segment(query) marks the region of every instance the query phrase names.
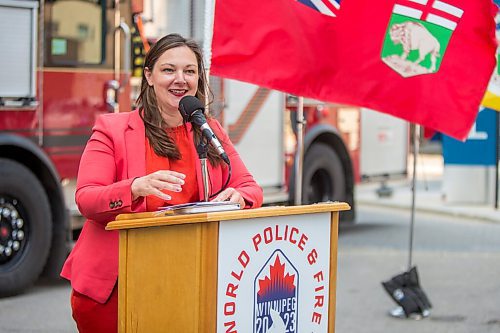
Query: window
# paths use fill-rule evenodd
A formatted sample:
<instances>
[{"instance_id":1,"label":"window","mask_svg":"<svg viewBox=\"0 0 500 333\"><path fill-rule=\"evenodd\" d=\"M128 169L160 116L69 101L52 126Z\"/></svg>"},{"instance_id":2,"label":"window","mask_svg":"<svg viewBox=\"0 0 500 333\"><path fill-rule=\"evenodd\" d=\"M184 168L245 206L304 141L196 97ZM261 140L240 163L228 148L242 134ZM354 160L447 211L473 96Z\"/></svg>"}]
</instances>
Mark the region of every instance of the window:
<instances>
[{"instance_id":1,"label":"window","mask_svg":"<svg viewBox=\"0 0 500 333\"><path fill-rule=\"evenodd\" d=\"M45 30L46 38L45 42L46 54L46 65L59 66L97 65L103 63L105 56L104 38L106 30L105 21L105 0L49 0L45 2Z\"/></svg>"}]
</instances>

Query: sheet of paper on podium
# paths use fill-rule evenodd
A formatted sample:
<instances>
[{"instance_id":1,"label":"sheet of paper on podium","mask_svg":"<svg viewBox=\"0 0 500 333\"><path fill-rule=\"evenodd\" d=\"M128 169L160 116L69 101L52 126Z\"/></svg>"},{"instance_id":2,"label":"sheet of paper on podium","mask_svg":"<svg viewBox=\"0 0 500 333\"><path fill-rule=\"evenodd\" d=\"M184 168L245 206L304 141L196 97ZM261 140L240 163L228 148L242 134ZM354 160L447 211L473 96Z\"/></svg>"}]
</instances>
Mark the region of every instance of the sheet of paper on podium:
<instances>
[{"instance_id":1,"label":"sheet of paper on podium","mask_svg":"<svg viewBox=\"0 0 500 333\"><path fill-rule=\"evenodd\" d=\"M196 202L174 205L170 206L160 207L158 213L162 213L170 212L174 214L186 214L201 213L216 212L234 210L240 210L240 204L227 201L222 202Z\"/></svg>"}]
</instances>

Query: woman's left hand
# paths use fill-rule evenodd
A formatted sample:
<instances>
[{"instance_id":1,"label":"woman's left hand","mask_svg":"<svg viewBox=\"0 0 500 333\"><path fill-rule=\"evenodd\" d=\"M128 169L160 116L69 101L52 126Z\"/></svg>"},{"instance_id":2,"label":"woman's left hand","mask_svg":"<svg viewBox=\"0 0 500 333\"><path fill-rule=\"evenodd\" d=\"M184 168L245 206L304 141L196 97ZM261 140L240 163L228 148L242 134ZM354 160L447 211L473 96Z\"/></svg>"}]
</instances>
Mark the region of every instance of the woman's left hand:
<instances>
[{"instance_id":1,"label":"woman's left hand","mask_svg":"<svg viewBox=\"0 0 500 333\"><path fill-rule=\"evenodd\" d=\"M246 202L242 196L236 189L232 188L227 188L224 190L215 197L215 198L211 200L215 202L228 201L234 203L239 203L240 205L240 209L242 209L246 206Z\"/></svg>"}]
</instances>

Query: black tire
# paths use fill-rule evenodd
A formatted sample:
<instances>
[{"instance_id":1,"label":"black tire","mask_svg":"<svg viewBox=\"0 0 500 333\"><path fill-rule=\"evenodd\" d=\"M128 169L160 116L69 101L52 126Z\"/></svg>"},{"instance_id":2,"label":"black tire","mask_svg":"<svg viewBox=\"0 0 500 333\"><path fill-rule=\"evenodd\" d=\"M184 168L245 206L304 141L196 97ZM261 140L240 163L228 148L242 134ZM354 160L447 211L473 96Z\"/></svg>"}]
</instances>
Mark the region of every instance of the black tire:
<instances>
[{"instance_id":1,"label":"black tire","mask_svg":"<svg viewBox=\"0 0 500 333\"><path fill-rule=\"evenodd\" d=\"M41 184L32 172L22 164L11 160L0 158L0 297L11 296L20 293L32 285L39 277L47 260L51 244L52 230L52 218L48 198Z\"/></svg>"},{"instance_id":2,"label":"black tire","mask_svg":"<svg viewBox=\"0 0 500 333\"><path fill-rule=\"evenodd\" d=\"M321 143L314 143L308 150L304 158L303 182L302 195L302 204L309 204L330 201L346 201L346 178L344 169L341 161L337 154L332 148L325 144Z\"/></svg>"}]
</instances>

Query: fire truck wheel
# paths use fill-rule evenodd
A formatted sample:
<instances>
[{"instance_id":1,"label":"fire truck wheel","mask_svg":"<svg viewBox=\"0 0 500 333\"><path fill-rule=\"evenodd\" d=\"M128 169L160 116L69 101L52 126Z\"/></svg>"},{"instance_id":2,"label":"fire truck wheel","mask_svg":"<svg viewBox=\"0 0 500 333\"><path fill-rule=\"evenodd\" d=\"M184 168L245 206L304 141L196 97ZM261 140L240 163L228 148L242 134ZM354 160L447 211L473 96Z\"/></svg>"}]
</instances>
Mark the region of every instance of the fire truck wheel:
<instances>
[{"instance_id":1,"label":"fire truck wheel","mask_svg":"<svg viewBox=\"0 0 500 333\"><path fill-rule=\"evenodd\" d=\"M21 292L33 284L39 276L47 260L50 248L52 231L51 213L47 196L41 184L32 172L22 164L11 160L0 158L0 296L11 296Z\"/></svg>"},{"instance_id":2,"label":"fire truck wheel","mask_svg":"<svg viewBox=\"0 0 500 333\"><path fill-rule=\"evenodd\" d=\"M302 199L303 204L308 204L329 201L345 201L346 195L346 186L344 170L340 159L335 151L331 147L326 144L320 143L314 143L308 150L305 156L304 161Z\"/></svg>"}]
</instances>

